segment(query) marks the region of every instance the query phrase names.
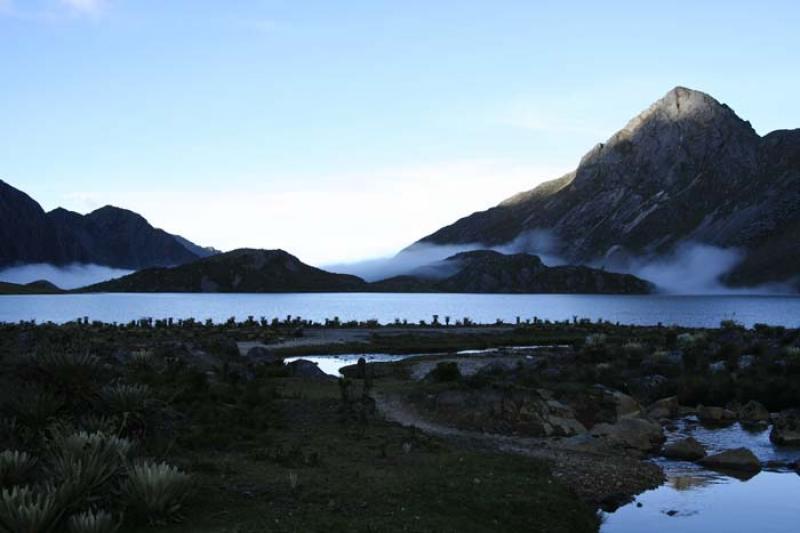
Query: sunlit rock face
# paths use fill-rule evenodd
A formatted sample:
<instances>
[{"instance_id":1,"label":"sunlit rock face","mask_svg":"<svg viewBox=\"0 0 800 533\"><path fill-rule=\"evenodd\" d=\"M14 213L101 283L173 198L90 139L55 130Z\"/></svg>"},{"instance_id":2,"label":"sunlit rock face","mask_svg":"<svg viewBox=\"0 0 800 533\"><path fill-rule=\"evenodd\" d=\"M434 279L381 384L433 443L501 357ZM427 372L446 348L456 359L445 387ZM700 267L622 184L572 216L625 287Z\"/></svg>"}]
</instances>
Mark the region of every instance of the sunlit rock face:
<instances>
[{"instance_id":1,"label":"sunlit rock face","mask_svg":"<svg viewBox=\"0 0 800 533\"><path fill-rule=\"evenodd\" d=\"M761 137L728 106L702 92L676 87L607 140L587 152L574 172L511 198L489 210L468 216L420 241L435 244L478 243L492 246L510 242L525 231L550 230L557 244L554 251L567 261L593 263L623 268L632 261L668 254L681 244L696 243L735 250L742 258L725 273L724 281L734 286L793 280L800 272L800 211L795 207L800 204L800 130L777 131Z\"/></svg>"}]
</instances>

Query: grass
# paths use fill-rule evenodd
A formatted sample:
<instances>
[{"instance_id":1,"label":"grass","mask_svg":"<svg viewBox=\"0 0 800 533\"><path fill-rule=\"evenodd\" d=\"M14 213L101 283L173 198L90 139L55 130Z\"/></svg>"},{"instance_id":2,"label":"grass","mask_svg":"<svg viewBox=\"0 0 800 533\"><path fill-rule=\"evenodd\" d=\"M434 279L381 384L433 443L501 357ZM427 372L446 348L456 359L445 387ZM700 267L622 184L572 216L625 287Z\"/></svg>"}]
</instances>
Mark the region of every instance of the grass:
<instances>
[{"instance_id":1,"label":"grass","mask_svg":"<svg viewBox=\"0 0 800 533\"><path fill-rule=\"evenodd\" d=\"M278 401L288 425L271 431L266 443L228 452L198 452L192 459L202 498L185 523L162 530L172 532L349 531L596 531L595 513L555 481L542 463L517 457L485 454L462 450L404 428L373 419L366 425L341 420L338 384L329 382L309 385L296 380L281 379L284 399Z\"/></svg>"}]
</instances>

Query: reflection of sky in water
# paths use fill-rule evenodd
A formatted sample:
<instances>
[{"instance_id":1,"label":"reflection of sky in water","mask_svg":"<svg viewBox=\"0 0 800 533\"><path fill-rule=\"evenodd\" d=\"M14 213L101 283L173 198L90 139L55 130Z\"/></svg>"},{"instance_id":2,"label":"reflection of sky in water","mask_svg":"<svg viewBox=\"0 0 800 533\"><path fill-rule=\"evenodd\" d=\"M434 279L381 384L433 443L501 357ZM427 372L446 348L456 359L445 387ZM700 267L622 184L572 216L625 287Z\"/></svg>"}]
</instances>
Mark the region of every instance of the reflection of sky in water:
<instances>
[{"instance_id":1,"label":"reflection of sky in water","mask_svg":"<svg viewBox=\"0 0 800 533\"><path fill-rule=\"evenodd\" d=\"M736 423L720 428L707 428L698 423L694 416L677 421L677 431L667 433L668 442L689 436L693 437L705 445L709 453L715 453L737 447L745 447L751 450L763 463L770 461L792 462L800 460L800 447L782 447L773 445L769 439L770 429L765 429L752 431L742 428L740 424Z\"/></svg>"},{"instance_id":2,"label":"reflection of sky in water","mask_svg":"<svg viewBox=\"0 0 800 533\"><path fill-rule=\"evenodd\" d=\"M737 479L704 469L692 463L659 459L658 463L664 468L668 476L668 482L660 488L639 495L636 501L642 503L642 508L632 503L607 516L601 529L602 533L638 533L650 531L666 531L677 533L739 532L786 533L800 530L800 476L790 471L764 471L746 480ZM751 432L745 430L738 424L716 429L705 428L690 418L678 422L678 430L668 436L670 441L691 435L708 447L710 453L742 446L749 448L764 462L774 460L789 462L800 459L800 449L774 447L769 440L769 430Z\"/></svg>"},{"instance_id":3,"label":"reflection of sky in water","mask_svg":"<svg viewBox=\"0 0 800 533\"><path fill-rule=\"evenodd\" d=\"M317 364L320 369L327 374L339 377L341 376L340 369L346 366L357 364L359 358L363 357L368 363L398 361L410 357L409 355L375 354L346 354L335 356L310 356L292 357L284 359L286 363L301 359L307 360Z\"/></svg>"},{"instance_id":4,"label":"reflection of sky in water","mask_svg":"<svg viewBox=\"0 0 800 533\"><path fill-rule=\"evenodd\" d=\"M761 533L786 533L798 531L800 516L800 476L794 473L778 473L765 471L746 481L720 477L712 480L707 484L701 483L697 484L678 482L683 490L677 490L669 483L659 488L640 495L636 501L643 503L642 507L630 504L606 516L606 520L600 531L604 533L635 533L668 531L672 533L746 532ZM673 517L666 513L676 511Z\"/></svg>"},{"instance_id":5,"label":"reflection of sky in water","mask_svg":"<svg viewBox=\"0 0 800 533\"><path fill-rule=\"evenodd\" d=\"M340 369L346 366L357 364L359 358L363 357L368 363L379 362L389 362L398 361L412 357L431 354L408 354L402 355L394 354L372 353L364 354L351 354L289 357L284 360L288 363L300 359L308 360L318 365L321 370L327 374L339 377L341 376ZM465 350L457 352L457 355L474 356L490 355L499 353L512 352L520 350L534 350L542 348L542 346L513 346L509 347L495 348L476 350ZM553 348L548 346L544 348Z\"/></svg>"}]
</instances>

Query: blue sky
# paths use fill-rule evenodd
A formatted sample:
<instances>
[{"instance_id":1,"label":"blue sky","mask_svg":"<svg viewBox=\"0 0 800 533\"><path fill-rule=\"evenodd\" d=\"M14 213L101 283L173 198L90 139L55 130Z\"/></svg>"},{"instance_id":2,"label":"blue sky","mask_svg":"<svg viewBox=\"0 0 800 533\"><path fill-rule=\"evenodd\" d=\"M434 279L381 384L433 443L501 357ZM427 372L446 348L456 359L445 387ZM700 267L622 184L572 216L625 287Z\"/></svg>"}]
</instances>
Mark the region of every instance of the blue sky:
<instances>
[{"instance_id":1,"label":"blue sky","mask_svg":"<svg viewBox=\"0 0 800 533\"><path fill-rule=\"evenodd\" d=\"M60 205L83 213L109 203L141 212L155 225L223 250L243 246L287 249L315 265L389 254L445 224L572 169L583 154L677 84L704 90L730 105L760 132L800 126L800 31L800 6L791 1L621 2L412 1L0 0L0 178L29 193L48 210Z\"/></svg>"}]
</instances>

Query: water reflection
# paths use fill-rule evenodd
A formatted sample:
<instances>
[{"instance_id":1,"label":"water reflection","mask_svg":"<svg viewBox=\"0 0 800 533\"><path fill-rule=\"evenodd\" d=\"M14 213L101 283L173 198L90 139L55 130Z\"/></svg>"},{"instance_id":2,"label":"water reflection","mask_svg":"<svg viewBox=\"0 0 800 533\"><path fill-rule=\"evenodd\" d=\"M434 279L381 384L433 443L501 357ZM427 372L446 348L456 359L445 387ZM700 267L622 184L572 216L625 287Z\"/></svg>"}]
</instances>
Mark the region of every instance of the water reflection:
<instances>
[{"instance_id":1,"label":"water reflection","mask_svg":"<svg viewBox=\"0 0 800 533\"><path fill-rule=\"evenodd\" d=\"M797 531L800 518L800 504L797 497L800 492L800 476L785 467L778 471L763 471L759 473L725 473L711 471L689 462L658 459L658 463L665 469L668 479L663 486L639 495L635 502L605 516L605 521L601 529L602 533L640 533L644 531L669 531L673 533L742 532L787 533ZM706 445L710 453L741 446L751 449L762 462L775 461L787 464L800 458L800 448L774 447L768 439L769 429L747 430L737 423L724 428L708 428L698 424L695 418L691 417L676 422L676 430L668 435L668 442L690 435Z\"/></svg>"}]
</instances>

